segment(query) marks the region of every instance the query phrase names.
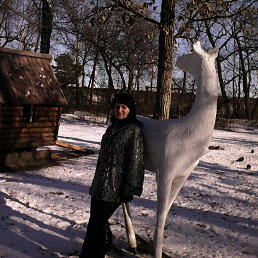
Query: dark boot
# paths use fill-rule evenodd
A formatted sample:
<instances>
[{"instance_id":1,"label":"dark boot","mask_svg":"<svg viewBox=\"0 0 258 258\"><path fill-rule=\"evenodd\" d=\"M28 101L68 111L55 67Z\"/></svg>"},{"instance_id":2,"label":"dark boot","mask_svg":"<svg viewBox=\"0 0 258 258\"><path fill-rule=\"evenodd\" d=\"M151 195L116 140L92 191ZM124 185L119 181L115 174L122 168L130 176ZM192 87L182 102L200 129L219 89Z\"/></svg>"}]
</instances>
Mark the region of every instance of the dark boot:
<instances>
[{"instance_id":1,"label":"dark boot","mask_svg":"<svg viewBox=\"0 0 258 258\"><path fill-rule=\"evenodd\" d=\"M113 238L112 231L111 231L109 223L107 223L106 226L105 230L106 232L106 242L105 240L106 247L106 252L110 252L112 247L113 242Z\"/></svg>"}]
</instances>

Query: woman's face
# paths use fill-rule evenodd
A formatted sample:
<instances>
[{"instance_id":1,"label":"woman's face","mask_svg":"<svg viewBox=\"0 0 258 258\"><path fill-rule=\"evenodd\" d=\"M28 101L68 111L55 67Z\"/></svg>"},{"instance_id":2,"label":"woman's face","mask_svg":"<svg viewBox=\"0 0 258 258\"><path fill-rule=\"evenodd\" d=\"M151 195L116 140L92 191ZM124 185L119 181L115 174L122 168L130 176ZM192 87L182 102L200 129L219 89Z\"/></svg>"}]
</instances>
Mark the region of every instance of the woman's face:
<instances>
[{"instance_id":1,"label":"woman's face","mask_svg":"<svg viewBox=\"0 0 258 258\"><path fill-rule=\"evenodd\" d=\"M126 105L118 103L115 103L114 110L114 114L116 119L119 120L127 118L130 111L130 110Z\"/></svg>"}]
</instances>

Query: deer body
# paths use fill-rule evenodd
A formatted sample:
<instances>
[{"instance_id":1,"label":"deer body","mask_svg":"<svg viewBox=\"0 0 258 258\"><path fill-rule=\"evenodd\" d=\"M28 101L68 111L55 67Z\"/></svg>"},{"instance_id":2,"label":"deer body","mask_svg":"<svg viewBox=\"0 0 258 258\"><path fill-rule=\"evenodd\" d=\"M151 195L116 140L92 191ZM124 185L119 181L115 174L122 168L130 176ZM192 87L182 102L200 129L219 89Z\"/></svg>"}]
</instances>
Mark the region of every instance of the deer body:
<instances>
[{"instance_id":1,"label":"deer body","mask_svg":"<svg viewBox=\"0 0 258 258\"><path fill-rule=\"evenodd\" d=\"M157 173L157 217L154 238L154 250L156 258L162 258L162 248L164 228L167 215L173 202L190 174L197 165L199 160L208 150L209 143L211 139L216 117L217 101L218 92L217 85L217 76L215 66L215 61L218 52L216 48L206 53L202 48L199 42L193 44L193 53L178 58L177 63L178 67L194 76L197 83L197 88L196 99L192 109L184 118L178 119L156 120L140 117L138 118L145 124L143 128L146 148L145 149L145 165L147 170Z\"/></svg>"}]
</instances>

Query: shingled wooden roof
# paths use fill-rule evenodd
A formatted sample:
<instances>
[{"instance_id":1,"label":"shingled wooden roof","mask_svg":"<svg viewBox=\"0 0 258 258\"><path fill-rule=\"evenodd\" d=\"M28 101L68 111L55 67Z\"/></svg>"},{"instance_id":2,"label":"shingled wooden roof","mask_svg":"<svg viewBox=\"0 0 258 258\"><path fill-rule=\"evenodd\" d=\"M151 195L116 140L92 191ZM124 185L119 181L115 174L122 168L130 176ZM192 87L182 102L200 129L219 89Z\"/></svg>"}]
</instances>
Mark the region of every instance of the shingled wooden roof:
<instances>
[{"instance_id":1,"label":"shingled wooden roof","mask_svg":"<svg viewBox=\"0 0 258 258\"><path fill-rule=\"evenodd\" d=\"M50 64L52 57L48 54L36 53L28 51L24 51L0 47L0 104L6 104L18 106L23 105L34 105L57 106L62 106L68 104L59 85Z\"/></svg>"}]
</instances>

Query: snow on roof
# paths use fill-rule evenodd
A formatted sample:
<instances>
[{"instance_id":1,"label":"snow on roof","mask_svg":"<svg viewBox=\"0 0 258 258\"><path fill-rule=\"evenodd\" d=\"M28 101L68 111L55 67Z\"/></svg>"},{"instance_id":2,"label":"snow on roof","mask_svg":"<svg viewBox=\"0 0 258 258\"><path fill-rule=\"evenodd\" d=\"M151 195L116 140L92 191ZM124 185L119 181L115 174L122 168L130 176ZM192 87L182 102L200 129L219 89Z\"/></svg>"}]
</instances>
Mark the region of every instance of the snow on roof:
<instances>
[{"instance_id":1,"label":"snow on roof","mask_svg":"<svg viewBox=\"0 0 258 258\"><path fill-rule=\"evenodd\" d=\"M62 106L68 104L61 89L58 84L57 80L50 64L52 58L50 54L37 53L0 47L0 104L19 105L34 105L57 106Z\"/></svg>"}]
</instances>

